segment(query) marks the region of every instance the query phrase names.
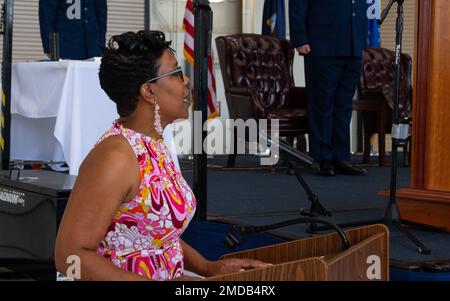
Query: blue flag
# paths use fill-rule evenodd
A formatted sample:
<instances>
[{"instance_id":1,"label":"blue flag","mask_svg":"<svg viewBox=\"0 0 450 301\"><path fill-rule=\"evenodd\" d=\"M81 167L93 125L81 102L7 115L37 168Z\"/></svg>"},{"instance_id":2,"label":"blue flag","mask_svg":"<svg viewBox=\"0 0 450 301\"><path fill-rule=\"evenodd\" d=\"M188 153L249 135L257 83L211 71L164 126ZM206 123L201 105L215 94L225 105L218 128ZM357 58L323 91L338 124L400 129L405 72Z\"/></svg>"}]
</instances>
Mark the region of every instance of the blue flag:
<instances>
[{"instance_id":1,"label":"blue flag","mask_svg":"<svg viewBox=\"0 0 450 301\"><path fill-rule=\"evenodd\" d=\"M284 0L265 0L263 14L262 35L269 35L277 37L281 39L286 39L286 29L285 18L286 20L285 11L285 5Z\"/></svg>"},{"instance_id":2,"label":"blue flag","mask_svg":"<svg viewBox=\"0 0 450 301\"><path fill-rule=\"evenodd\" d=\"M380 29L379 25L377 21L379 19L380 15L380 0L367 0L368 8L367 14L368 20L368 47L381 47L381 40Z\"/></svg>"}]
</instances>

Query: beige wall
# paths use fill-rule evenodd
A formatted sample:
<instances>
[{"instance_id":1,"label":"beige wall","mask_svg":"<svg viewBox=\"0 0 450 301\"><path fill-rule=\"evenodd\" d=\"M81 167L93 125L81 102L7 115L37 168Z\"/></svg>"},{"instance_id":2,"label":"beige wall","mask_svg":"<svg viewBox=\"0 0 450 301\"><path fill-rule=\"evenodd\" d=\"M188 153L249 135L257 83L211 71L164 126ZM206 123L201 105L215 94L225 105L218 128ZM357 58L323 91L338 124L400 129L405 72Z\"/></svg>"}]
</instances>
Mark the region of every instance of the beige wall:
<instances>
[{"instance_id":1,"label":"beige wall","mask_svg":"<svg viewBox=\"0 0 450 301\"><path fill-rule=\"evenodd\" d=\"M414 32L415 28L415 23L416 0L410 0L408 1L404 1L404 21L403 44L403 52L409 54L414 58L414 42L415 36ZM393 50L395 47L395 25L397 13L396 5L394 3L394 6L391 10L389 15L384 23L381 28L382 42L382 47L387 48ZM390 0L381 0L381 10L385 7Z\"/></svg>"}]
</instances>

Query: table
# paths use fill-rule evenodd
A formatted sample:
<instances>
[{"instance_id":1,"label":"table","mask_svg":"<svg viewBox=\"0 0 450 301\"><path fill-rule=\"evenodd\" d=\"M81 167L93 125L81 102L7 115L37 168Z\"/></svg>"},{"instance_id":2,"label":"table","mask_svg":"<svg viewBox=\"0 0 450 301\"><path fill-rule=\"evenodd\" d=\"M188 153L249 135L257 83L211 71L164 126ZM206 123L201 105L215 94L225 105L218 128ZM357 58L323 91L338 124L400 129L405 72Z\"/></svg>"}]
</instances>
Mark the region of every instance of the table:
<instances>
[{"instance_id":1,"label":"table","mask_svg":"<svg viewBox=\"0 0 450 301\"><path fill-rule=\"evenodd\" d=\"M100 61L97 59L93 61L80 61L62 60L58 62L26 62L12 64L11 127L11 160L65 161L68 165L70 174L77 175L81 163L103 133L110 128L114 120L118 118L115 105L101 88L98 76ZM167 126L164 132L164 138L178 169L179 165L172 137L172 126Z\"/></svg>"}]
</instances>

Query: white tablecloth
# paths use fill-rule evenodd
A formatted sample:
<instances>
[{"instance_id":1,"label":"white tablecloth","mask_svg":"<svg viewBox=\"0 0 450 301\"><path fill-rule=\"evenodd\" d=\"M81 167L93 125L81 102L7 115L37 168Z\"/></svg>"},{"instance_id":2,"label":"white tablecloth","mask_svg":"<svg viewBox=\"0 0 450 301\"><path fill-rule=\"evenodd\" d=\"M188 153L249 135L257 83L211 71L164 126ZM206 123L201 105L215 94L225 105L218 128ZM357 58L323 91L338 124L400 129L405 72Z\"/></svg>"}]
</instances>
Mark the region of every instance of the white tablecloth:
<instances>
[{"instance_id":1,"label":"white tablecloth","mask_svg":"<svg viewBox=\"0 0 450 301\"><path fill-rule=\"evenodd\" d=\"M13 64L11 108L12 117L11 132L11 160L25 160L66 161L70 169L70 174L77 175L81 163L100 137L112 124L118 117L115 105L101 89L98 77L99 61L61 61L57 62L30 62ZM174 145L171 126L167 126L164 132L164 138L177 166L179 167Z\"/></svg>"}]
</instances>

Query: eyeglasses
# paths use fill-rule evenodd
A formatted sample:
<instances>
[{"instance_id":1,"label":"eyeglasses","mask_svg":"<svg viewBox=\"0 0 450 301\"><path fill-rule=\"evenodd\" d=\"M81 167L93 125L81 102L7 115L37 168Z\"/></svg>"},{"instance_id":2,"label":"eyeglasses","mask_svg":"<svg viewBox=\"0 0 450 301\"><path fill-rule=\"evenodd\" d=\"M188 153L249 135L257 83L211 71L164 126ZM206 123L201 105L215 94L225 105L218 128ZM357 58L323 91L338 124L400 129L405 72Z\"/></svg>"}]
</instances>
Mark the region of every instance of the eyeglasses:
<instances>
[{"instance_id":1,"label":"eyeglasses","mask_svg":"<svg viewBox=\"0 0 450 301\"><path fill-rule=\"evenodd\" d=\"M184 80L184 75L181 67L179 67L175 69L166 73L164 73L151 79L147 81L146 82L146 83L150 83L162 78L172 75L178 75L181 80Z\"/></svg>"}]
</instances>

